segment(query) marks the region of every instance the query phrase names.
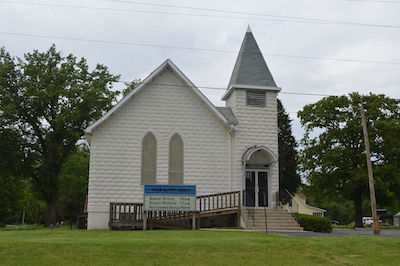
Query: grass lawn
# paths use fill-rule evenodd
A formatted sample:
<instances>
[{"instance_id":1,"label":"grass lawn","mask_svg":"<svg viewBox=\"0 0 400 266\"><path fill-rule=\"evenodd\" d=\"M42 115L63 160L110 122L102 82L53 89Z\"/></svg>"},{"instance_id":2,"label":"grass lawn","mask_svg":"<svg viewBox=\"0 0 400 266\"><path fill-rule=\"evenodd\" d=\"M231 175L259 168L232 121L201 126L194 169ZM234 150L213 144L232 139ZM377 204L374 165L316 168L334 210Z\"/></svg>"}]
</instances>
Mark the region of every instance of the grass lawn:
<instances>
[{"instance_id":1,"label":"grass lawn","mask_svg":"<svg viewBox=\"0 0 400 266\"><path fill-rule=\"evenodd\" d=\"M41 229L28 231L0 231L0 265L126 265L130 264L141 265L270 265L308 265L312 264L325 265L335 264L354 265L400 265L400 238L376 237L369 236L363 237L296 237L273 234L246 232L188 231L166 231L162 230L148 231L93 231L58 229Z\"/></svg>"}]
</instances>

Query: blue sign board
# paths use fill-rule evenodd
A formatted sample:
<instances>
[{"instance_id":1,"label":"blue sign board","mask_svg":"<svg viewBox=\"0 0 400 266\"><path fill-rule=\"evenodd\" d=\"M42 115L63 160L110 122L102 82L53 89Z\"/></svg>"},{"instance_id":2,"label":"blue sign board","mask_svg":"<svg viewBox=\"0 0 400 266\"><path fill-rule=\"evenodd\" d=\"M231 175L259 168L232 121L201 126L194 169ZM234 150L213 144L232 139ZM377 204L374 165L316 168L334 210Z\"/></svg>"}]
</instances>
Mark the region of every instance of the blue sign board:
<instances>
[{"instance_id":1,"label":"blue sign board","mask_svg":"<svg viewBox=\"0 0 400 266\"><path fill-rule=\"evenodd\" d=\"M144 190L144 194L155 194L174 195L196 195L196 186L194 185L145 185Z\"/></svg>"},{"instance_id":2,"label":"blue sign board","mask_svg":"<svg viewBox=\"0 0 400 266\"><path fill-rule=\"evenodd\" d=\"M196 186L192 185L145 185L144 190L144 211L188 211L192 212L196 211Z\"/></svg>"}]
</instances>

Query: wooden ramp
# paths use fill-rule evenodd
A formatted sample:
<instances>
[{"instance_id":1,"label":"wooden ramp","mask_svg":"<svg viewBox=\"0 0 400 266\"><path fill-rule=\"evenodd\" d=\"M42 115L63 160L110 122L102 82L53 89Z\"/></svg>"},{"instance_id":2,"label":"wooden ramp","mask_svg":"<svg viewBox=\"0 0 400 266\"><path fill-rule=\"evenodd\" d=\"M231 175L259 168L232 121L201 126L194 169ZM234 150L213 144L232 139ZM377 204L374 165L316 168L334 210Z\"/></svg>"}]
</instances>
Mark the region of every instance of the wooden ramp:
<instances>
[{"instance_id":1,"label":"wooden ramp","mask_svg":"<svg viewBox=\"0 0 400 266\"><path fill-rule=\"evenodd\" d=\"M144 216L145 217L148 228L181 229L187 229L192 228L193 219L196 219L196 224L199 225L203 217L213 217L227 215L237 215L237 220L240 224L241 196L241 191L232 191L234 192L229 192L198 196L196 199L196 212L164 211L152 211L144 212L143 207L143 203L132 203L114 202L110 203L110 211L109 226L111 230L124 230L143 229Z\"/></svg>"}]
</instances>

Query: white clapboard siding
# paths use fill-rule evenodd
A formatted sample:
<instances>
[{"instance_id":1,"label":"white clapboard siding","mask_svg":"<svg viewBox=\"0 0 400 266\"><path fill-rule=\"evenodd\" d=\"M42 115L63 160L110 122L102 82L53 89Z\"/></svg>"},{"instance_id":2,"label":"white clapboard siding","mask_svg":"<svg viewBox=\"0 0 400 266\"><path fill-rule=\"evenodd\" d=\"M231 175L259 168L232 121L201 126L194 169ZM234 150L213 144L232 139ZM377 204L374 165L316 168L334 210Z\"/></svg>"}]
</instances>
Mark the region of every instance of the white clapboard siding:
<instances>
[{"instance_id":1,"label":"white clapboard siding","mask_svg":"<svg viewBox=\"0 0 400 266\"><path fill-rule=\"evenodd\" d=\"M244 154L247 149L255 145L264 146L271 150L278 157L278 143L277 120L277 92L273 91L266 91L266 103L265 107L248 106L246 103L246 89L234 89L226 101L226 106L231 107L235 115L239 122L237 128L234 139L233 169L234 181L234 189L244 189L244 172L242 159ZM269 193L269 202L271 207L275 206L275 194L279 189L279 174L278 161L270 167L269 172L271 188L271 193Z\"/></svg>"},{"instance_id":2,"label":"white clapboard siding","mask_svg":"<svg viewBox=\"0 0 400 266\"><path fill-rule=\"evenodd\" d=\"M198 195L230 191L229 164L229 139L228 128L192 90L186 87L182 80L171 70L166 69L130 101L124 105L93 131L91 139L88 209L88 229L108 229L109 202L143 202L143 188L140 184L141 162L141 145L143 136L148 132L152 132L157 140L157 184L168 184L168 148L171 136L177 133L182 137L184 149L184 184L196 184ZM169 86L152 85L154 84L169 84Z\"/></svg>"}]
</instances>

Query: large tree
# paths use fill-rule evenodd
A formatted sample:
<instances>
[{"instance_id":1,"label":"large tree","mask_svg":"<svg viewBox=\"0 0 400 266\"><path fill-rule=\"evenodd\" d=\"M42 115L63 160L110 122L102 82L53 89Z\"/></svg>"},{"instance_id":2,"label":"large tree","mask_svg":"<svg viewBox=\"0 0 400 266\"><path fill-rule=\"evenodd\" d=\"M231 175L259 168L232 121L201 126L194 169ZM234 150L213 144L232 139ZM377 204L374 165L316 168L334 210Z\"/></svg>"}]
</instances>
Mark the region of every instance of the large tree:
<instances>
[{"instance_id":1,"label":"large tree","mask_svg":"<svg viewBox=\"0 0 400 266\"><path fill-rule=\"evenodd\" d=\"M53 44L46 52L35 51L25 54L23 58L12 57L4 48L0 48L0 120L9 127L17 130L28 144L26 149L34 152L39 158L34 165L35 171L31 173L35 185L47 204L46 224L54 224L56 220L56 203L58 191L58 179L61 168L66 159L76 148L76 144L84 134L84 129L111 107L118 93L112 90L112 84L120 78L111 74L106 66L97 64L91 72L85 58L78 59L71 54L63 57Z\"/></svg>"},{"instance_id":2,"label":"large tree","mask_svg":"<svg viewBox=\"0 0 400 266\"><path fill-rule=\"evenodd\" d=\"M278 133L279 155L279 188L280 200L283 202L287 202L290 198L287 192L294 194L301 183L300 176L297 171L298 165L297 144L295 139L292 133L291 120L285 110L280 100L278 98Z\"/></svg>"},{"instance_id":3,"label":"large tree","mask_svg":"<svg viewBox=\"0 0 400 266\"><path fill-rule=\"evenodd\" d=\"M0 121L0 198L0 224L11 223L15 223L15 215L18 213L22 213L23 207L24 181L30 169L30 163L24 151L24 146L27 144L18 136L18 132L14 129L9 127Z\"/></svg>"},{"instance_id":4,"label":"large tree","mask_svg":"<svg viewBox=\"0 0 400 266\"><path fill-rule=\"evenodd\" d=\"M89 150L81 147L69 156L63 165L59 177L59 185L58 202L59 209L58 211L60 219L67 220L72 223L74 222L77 214L82 214L84 210L85 201L87 194L89 170Z\"/></svg>"},{"instance_id":5,"label":"large tree","mask_svg":"<svg viewBox=\"0 0 400 266\"><path fill-rule=\"evenodd\" d=\"M399 109L399 100L389 98L383 95L376 95L372 94L364 96L357 93L353 93L347 96L336 97L326 97L316 103L305 106L298 114L302 124L305 128L306 132L302 142L303 148L301 156L302 167L310 184L310 189L316 198L329 198L333 200L337 197L352 201L354 205L356 227L362 227L362 202L369 194L364 142L359 110L359 105L363 104L366 111L371 148L374 164L378 206L389 204L396 198L392 195L397 190L392 186L399 183L398 166L399 151L398 146L398 136L400 136L399 123L400 116ZM379 174L382 170L385 174Z\"/></svg>"}]
</instances>

